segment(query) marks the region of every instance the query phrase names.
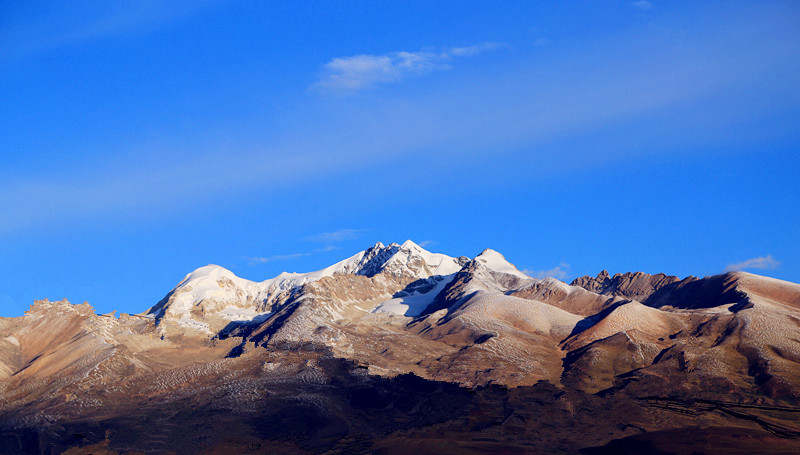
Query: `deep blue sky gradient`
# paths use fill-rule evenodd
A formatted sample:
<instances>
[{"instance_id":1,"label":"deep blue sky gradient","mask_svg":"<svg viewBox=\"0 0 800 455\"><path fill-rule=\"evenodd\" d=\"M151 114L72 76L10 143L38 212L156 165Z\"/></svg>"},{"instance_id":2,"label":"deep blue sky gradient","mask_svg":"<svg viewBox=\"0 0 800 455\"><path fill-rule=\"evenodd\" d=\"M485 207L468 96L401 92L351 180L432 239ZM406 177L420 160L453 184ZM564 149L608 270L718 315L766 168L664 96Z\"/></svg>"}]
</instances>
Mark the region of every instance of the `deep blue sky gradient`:
<instances>
[{"instance_id":1,"label":"deep blue sky gradient","mask_svg":"<svg viewBox=\"0 0 800 455\"><path fill-rule=\"evenodd\" d=\"M321 2L314 4L224 1L190 2L4 2L0 13L0 316L17 316L37 298L87 300L99 311L141 312L155 303L194 268L216 262L247 279L265 280L284 270L302 272L322 268L374 244L414 240L434 252L471 256L492 247L532 275L549 270L564 280L603 269L705 276L757 257L773 259L750 271L800 283L800 6L795 2L697 2L571 2L540 5L533 2ZM359 87L336 86L330 63L342 58ZM406 70L398 64L400 51L423 59L425 66ZM354 56L388 65L381 74L356 66Z\"/></svg>"}]
</instances>

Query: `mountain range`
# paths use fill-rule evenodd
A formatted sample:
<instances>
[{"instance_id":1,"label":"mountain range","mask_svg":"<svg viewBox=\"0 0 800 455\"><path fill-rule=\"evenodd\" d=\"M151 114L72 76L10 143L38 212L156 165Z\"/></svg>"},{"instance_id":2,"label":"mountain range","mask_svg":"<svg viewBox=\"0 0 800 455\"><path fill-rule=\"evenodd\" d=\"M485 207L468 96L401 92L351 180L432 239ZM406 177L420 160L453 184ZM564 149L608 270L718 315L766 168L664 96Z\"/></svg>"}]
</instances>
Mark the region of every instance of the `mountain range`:
<instances>
[{"instance_id":1,"label":"mountain range","mask_svg":"<svg viewBox=\"0 0 800 455\"><path fill-rule=\"evenodd\" d=\"M422 453L654 453L795 453L800 433L800 285L738 271L697 279L639 272L579 277L568 284L553 278L533 279L490 248L471 258L431 253L411 241L386 245L379 243L330 267L311 273L284 273L259 283L247 280L213 264L188 273L161 301L139 314L98 314L87 304L37 300L23 317L0 319L0 448L7 453L402 453L412 449Z\"/></svg>"}]
</instances>

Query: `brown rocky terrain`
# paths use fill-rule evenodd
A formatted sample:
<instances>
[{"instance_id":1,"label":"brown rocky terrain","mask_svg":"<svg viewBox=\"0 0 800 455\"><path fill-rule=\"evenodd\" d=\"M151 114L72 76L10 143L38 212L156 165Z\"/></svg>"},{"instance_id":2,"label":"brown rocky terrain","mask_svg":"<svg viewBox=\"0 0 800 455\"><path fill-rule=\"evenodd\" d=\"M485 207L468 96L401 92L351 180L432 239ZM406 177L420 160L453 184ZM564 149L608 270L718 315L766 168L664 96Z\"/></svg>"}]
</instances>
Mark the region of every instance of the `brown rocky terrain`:
<instances>
[{"instance_id":1,"label":"brown rocky terrain","mask_svg":"<svg viewBox=\"0 0 800 455\"><path fill-rule=\"evenodd\" d=\"M212 265L191 273L160 302L141 315L97 315L88 304L37 301L23 317L0 319L0 453L394 453L410 448L422 453L645 453L749 453L755 448L764 453L794 453L800 436L800 285L741 272L702 278L632 273L577 278L570 285L551 278L539 280L525 276L499 254L489 249L472 259L432 254L410 242L376 246L319 272L283 275L257 284Z\"/></svg>"}]
</instances>

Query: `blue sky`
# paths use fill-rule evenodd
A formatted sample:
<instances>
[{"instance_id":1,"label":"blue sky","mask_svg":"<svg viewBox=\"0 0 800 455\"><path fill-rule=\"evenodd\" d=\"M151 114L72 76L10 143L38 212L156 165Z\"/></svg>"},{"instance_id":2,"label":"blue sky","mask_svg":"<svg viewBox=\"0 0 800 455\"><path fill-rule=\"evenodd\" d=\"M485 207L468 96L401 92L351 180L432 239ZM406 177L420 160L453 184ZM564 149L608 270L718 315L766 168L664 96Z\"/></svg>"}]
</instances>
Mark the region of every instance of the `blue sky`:
<instances>
[{"instance_id":1,"label":"blue sky","mask_svg":"<svg viewBox=\"0 0 800 455\"><path fill-rule=\"evenodd\" d=\"M795 2L373 2L209 2L3 2L0 15L0 316L17 316L37 298L89 301L98 311L141 312L159 300L191 270L210 263L223 265L242 277L261 281L284 271L311 272L375 244L413 240L434 252L471 256L492 247L532 275L549 274L565 280L603 270L706 276L737 268L800 283L800 23L800 6Z\"/></svg>"}]
</instances>

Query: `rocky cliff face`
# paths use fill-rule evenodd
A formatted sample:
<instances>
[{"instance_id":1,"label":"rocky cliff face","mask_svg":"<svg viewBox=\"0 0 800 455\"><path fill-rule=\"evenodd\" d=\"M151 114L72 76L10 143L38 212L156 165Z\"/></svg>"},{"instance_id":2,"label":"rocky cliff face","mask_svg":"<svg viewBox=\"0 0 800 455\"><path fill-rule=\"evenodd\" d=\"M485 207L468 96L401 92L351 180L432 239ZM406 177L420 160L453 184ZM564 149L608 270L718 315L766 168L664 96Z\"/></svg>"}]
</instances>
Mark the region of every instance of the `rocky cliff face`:
<instances>
[{"instance_id":1,"label":"rocky cliff face","mask_svg":"<svg viewBox=\"0 0 800 455\"><path fill-rule=\"evenodd\" d=\"M570 285L580 287L597 294L618 296L644 302L654 293L665 286L681 281L678 277L666 275L662 273L652 275L641 272L618 273L611 277L607 271L603 270L595 277L584 276L575 279ZM687 277L687 281L694 281L695 277Z\"/></svg>"},{"instance_id":2,"label":"rocky cliff face","mask_svg":"<svg viewBox=\"0 0 800 455\"><path fill-rule=\"evenodd\" d=\"M0 419L0 445L10 453L25 453L22 433L34 428L51 428L62 447L71 447L58 428L72 428L79 422L121 419L144 408L148 419L161 419L157 402L179 413L184 409L215 409L234 420L256 418L267 404L295 407L274 397L297 394L304 410L318 416L321 427L305 435L328 447L350 435L331 416L367 425L353 416L387 409L382 397L404 388L391 381L412 373L423 382L413 386L441 390L441 383L475 388L496 384L514 387L553 387L567 398L550 404L570 415L586 396L620 401L586 404L601 416L612 403L625 403L619 416L642 411L639 422L646 431L673 428L654 413L686 411L683 399L716 403L748 403L749 408L715 417L720 426L800 436L793 411L800 403L800 285L739 272L699 279L634 273L577 278L570 285L551 278L539 280L523 275L499 253L488 249L471 260L431 253L410 242L372 247L326 269L305 274L285 274L259 283L241 279L221 267L207 266L190 273L163 300L141 315L96 315L89 304L37 301L23 317L0 319ZM363 389L375 394L373 411L365 411L339 395L341 384ZM598 444L633 434L622 424L594 440ZM129 448L131 442L99 433L96 443ZM170 438L153 434L147 450L168 450ZM485 392L486 402L526 402ZM268 438L285 442L294 439L276 429ZM442 420L462 418L467 408L442 416ZM237 434L237 445L247 439L248 430ZM674 401L641 402L645 397ZM95 434L87 427L76 434ZM519 429L535 423L519 421ZM286 450L300 449L291 442ZM204 425L188 417L192 425Z\"/></svg>"}]
</instances>

